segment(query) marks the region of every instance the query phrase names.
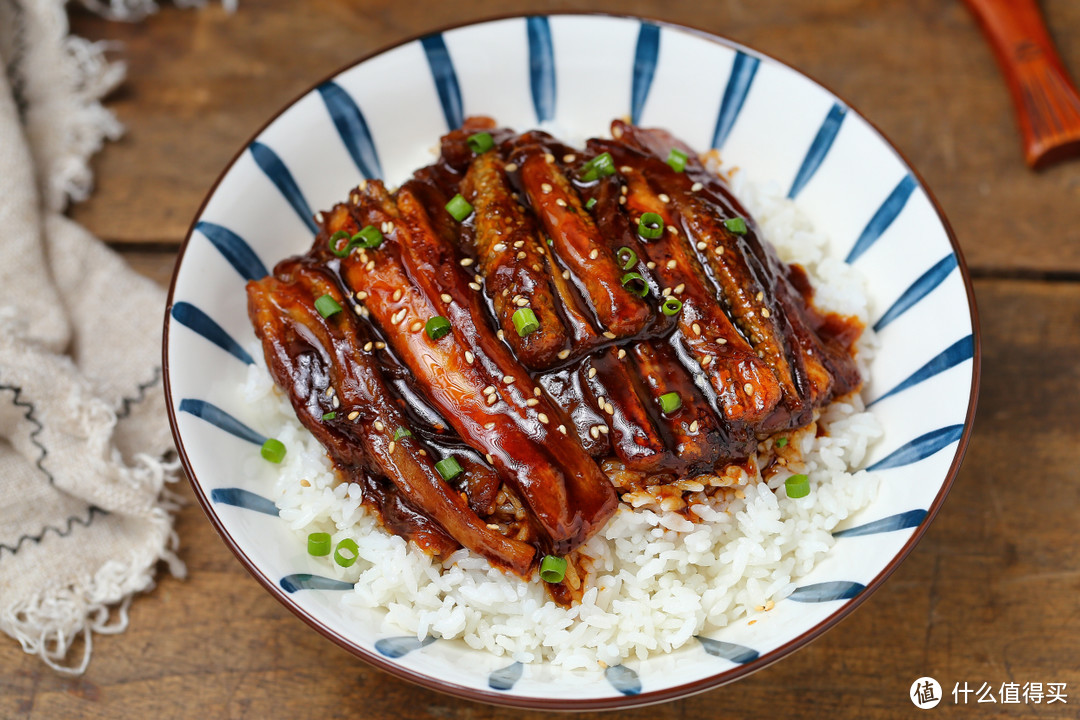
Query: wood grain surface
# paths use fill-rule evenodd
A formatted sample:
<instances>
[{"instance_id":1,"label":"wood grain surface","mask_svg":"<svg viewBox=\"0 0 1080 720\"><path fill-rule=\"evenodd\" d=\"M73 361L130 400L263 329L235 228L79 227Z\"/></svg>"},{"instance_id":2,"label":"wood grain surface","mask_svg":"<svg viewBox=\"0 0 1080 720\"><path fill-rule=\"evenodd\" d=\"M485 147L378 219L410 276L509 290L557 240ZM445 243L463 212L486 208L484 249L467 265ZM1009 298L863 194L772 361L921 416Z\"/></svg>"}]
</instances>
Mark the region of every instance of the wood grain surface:
<instances>
[{"instance_id":1,"label":"wood grain surface","mask_svg":"<svg viewBox=\"0 0 1080 720\"><path fill-rule=\"evenodd\" d=\"M983 386L975 430L964 467L947 502L922 542L885 585L851 616L806 648L743 681L691 698L621 714L633 718L904 718L918 713L906 697L914 678L932 675L950 690L954 683L1065 682L1067 705L952 704L951 696L931 713L967 717L1052 718L1080 716L1080 564L1076 544L1080 481L1072 454L1080 443L1080 164L1066 163L1037 174L1025 168L1007 93L992 56L965 7L953 0L728 0L706 4L687 0L592 2L589 8L659 17L721 33L790 62L841 94L894 140L932 187L953 223L974 275L983 331ZM447 2L241 0L240 12L230 17L217 5L196 11L167 8L139 25L115 24L77 13L72 24L85 38L119 40L130 78L110 102L129 130L96 158L98 191L71 215L124 252L137 269L164 283L193 214L219 171L266 118L318 79L360 55L439 25L519 11L581 8L566 2L474 0ZM190 577L180 582L163 574L157 589L134 600L126 633L97 637L89 672L77 679L58 676L7 639L0 643L0 718L539 718L541 714L506 710L459 700L408 684L365 665L312 631L266 593L225 548L185 486L188 503L176 520ZM1080 76L1080 2L1046 0L1041 4L1067 67Z\"/></svg>"}]
</instances>

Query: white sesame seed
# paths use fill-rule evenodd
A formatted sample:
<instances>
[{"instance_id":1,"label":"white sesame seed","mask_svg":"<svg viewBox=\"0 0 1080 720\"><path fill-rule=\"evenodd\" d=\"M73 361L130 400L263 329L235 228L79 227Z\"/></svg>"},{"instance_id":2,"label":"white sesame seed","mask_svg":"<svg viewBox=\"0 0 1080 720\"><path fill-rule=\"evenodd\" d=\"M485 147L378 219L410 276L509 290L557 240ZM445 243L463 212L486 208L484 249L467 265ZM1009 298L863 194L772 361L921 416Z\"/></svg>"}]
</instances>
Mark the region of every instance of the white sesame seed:
<instances>
[{"instance_id":1,"label":"white sesame seed","mask_svg":"<svg viewBox=\"0 0 1080 720\"><path fill-rule=\"evenodd\" d=\"M697 250L701 250L702 251L706 249L707 248L707 244L703 241L699 241L696 245Z\"/></svg>"},{"instance_id":2,"label":"white sesame seed","mask_svg":"<svg viewBox=\"0 0 1080 720\"><path fill-rule=\"evenodd\" d=\"M671 225L667 225L666 228L667 232L674 235L678 235L678 229Z\"/></svg>"},{"instance_id":3,"label":"white sesame seed","mask_svg":"<svg viewBox=\"0 0 1080 720\"><path fill-rule=\"evenodd\" d=\"M515 380L514 376L507 375L503 377L503 382L508 385L513 383Z\"/></svg>"},{"instance_id":4,"label":"white sesame seed","mask_svg":"<svg viewBox=\"0 0 1080 720\"><path fill-rule=\"evenodd\" d=\"M379 341L378 340L375 344L375 348L378 349L384 349L387 347L386 346L385 342Z\"/></svg>"},{"instance_id":5,"label":"white sesame seed","mask_svg":"<svg viewBox=\"0 0 1080 720\"><path fill-rule=\"evenodd\" d=\"M515 172L518 168L517 164L513 163L510 163L506 164L505 169L508 172Z\"/></svg>"},{"instance_id":6,"label":"white sesame seed","mask_svg":"<svg viewBox=\"0 0 1080 720\"><path fill-rule=\"evenodd\" d=\"M627 195L628 193L628 186L624 185L623 184L620 188L620 194L623 195Z\"/></svg>"},{"instance_id":7,"label":"white sesame seed","mask_svg":"<svg viewBox=\"0 0 1080 720\"><path fill-rule=\"evenodd\" d=\"M695 182L691 187L691 191L696 192L700 191L703 187L702 183L698 182Z\"/></svg>"},{"instance_id":8,"label":"white sesame seed","mask_svg":"<svg viewBox=\"0 0 1080 720\"><path fill-rule=\"evenodd\" d=\"M761 313L762 317L767 318L769 318L771 314L768 308L762 308Z\"/></svg>"},{"instance_id":9,"label":"white sesame seed","mask_svg":"<svg viewBox=\"0 0 1080 720\"><path fill-rule=\"evenodd\" d=\"M651 270L656 268L656 266L655 262L650 261L646 263L646 267Z\"/></svg>"},{"instance_id":10,"label":"white sesame seed","mask_svg":"<svg viewBox=\"0 0 1080 720\"><path fill-rule=\"evenodd\" d=\"M465 350L465 358L468 364L473 364L475 357L471 351Z\"/></svg>"},{"instance_id":11,"label":"white sesame seed","mask_svg":"<svg viewBox=\"0 0 1080 720\"><path fill-rule=\"evenodd\" d=\"M544 413L540 411L537 416L541 423L546 424L548 424L549 420L548 416Z\"/></svg>"},{"instance_id":12,"label":"white sesame seed","mask_svg":"<svg viewBox=\"0 0 1080 720\"><path fill-rule=\"evenodd\" d=\"M463 258L460 262L460 266L466 267L470 266L473 264L473 260L470 258Z\"/></svg>"},{"instance_id":13,"label":"white sesame seed","mask_svg":"<svg viewBox=\"0 0 1080 720\"><path fill-rule=\"evenodd\" d=\"M564 280L568 280L570 278L570 274L569 270L564 270L561 275Z\"/></svg>"},{"instance_id":14,"label":"white sesame seed","mask_svg":"<svg viewBox=\"0 0 1080 720\"><path fill-rule=\"evenodd\" d=\"M423 449L421 449L418 451L421 456L427 456L427 452Z\"/></svg>"},{"instance_id":15,"label":"white sesame seed","mask_svg":"<svg viewBox=\"0 0 1080 720\"><path fill-rule=\"evenodd\" d=\"M493 386L488 385L490 386L485 387L482 391L484 395L488 395L492 394L496 392L496 388Z\"/></svg>"},{"instance_id":16,"label":"white sesame seed","mask_svg":"<svg viewBox=\"0 0 1080 720\"><path fill-rule=\"evenodd\" d=\"M576 155L572 154L566 154L563 158L563 162L568 164L573 163L576 159Z\"/></svg>"},{"instance_id":17,"label":"white sesame seed","mask_svg":"<svg viewBox=\"0 0 1080 720\"><path fill-rule=\"evenodd\" d=\"M669 296L672 293L671 288L664 288L662 291L662 296L665 297Z\"/></svg>"},{"instance_id":18,"label":"white sesame seed","mask_svg":"<svg viewBox=\"0 0 1080 720\"><path fill-rule=\"evenodd\" d=\"M372 350L373 344L373 343L369 341L363 346L363 350L366 352L370 352Z\"/></svg>"},{"instance_id":19,"label":"white sesame seed","mask_svg":"<svg viewBox=\"0 0 1080 720\"><path fill-rule=\"evenodd\" d=\"M673 259L669 260L666 266L669 269L673 269L677 266L677 262Z\"/></svg>"},{"instance_id":20,"label":"white sesame seed","mask_svg":"<svg viewBox=\"0 0 1080 720\"><path fill-rule=\"evenodd\" d=\"M489 422L484 425L484 429L490 430L494 429L495 425L495 423L493 422Z\"/></svg>"},{"instance_id":21,"label":"white sesame seed","mask_svg":"<svg viewBox=\"0 0 1080 720\"><path fill-rule=\"evenodd\" d=\"M658 195L658 198L661 202L665 203L669 203L670 201L670 197L666 194L662 193Z\"/></svg>"},{"instance_id":22,"label":"white sesame seed","mask_svg":"<svg viewBox=\"0 0 1080 720\"><path fill-rule=\"evenodd\" d=\"M746 383L743 387L743 388L747 395L752 394L754 389L752 383Z\"/></svg>"},{"instance_id":23,"label":"white sesame seed","mask_svg":"<svg viewBox=\"0 0 1080 720\"><path fill-rule=\"evenodd\" d=\"M539 400L535 398L528 398L526 401L526 405L531 407L535 406L539 404Z\"/></svg>"},{"instance_id":24,"label":"white sesame seed","mask_svg":"<svg viewBox=\"0 0 1080 720\"><path fill-rule=\"evenodd\" d=\"M696 420L691 423L689 428L690 432L697 432L699 425L698 420L697 422Z\"/></svg>"},{"instance_id":25,"label":"white sesame seed","mask_svg":"<svg viewBox=\"0 0 1080 720\"><path fill-rule=\"evenodd\" d=\"M516 256L516 258L520 260L525 258L526 256L526 252L524 251L519 251Z\"/></svg>"},{"instance_id":26,"label":"white sesame seed","mask_svg":"<svg viewBox=\"0 0 1080 720\"><path fill-rule=\"evenodd\" d=\"M723 345L727 344L727 340L723 338L718 338L716 341L718 344Z\"/></svg>"},{"instance_id":27,"label":"white sesame seed","mask_svg":"<svg viewBox=\"0 0 1080 720\"><path fill-rule=\"evenodd\" d=\"M321 211L317 213L316 212L315 218L316 222L320 224L322 224L324 220L324 215Z\"/></svg>"},{"instance_id":28,"label":"white sesame seed","mask_svg":"<svg viewBox=\"0 0 1080 720\"><path fill-rule=\"evenodd\" d=\"M360 301L364 300L368 297L368 293L364 291L358 291L355 295L356 299Z\"/></svg>"},{"instance_id":29,"label":"white sesame seed","mask_svg":"<svg viewBox=\"0 0 1080 720\"><path fill-rule=\"evenodd\" d=\"M606 412L610 415L614 415L614 408L612 404L611 403L607 403L604 408Z\"/></svg>"},{"instance_id":30,"label":"white sesame seed","mask_svg":"<svg viewBox=\"0 0 1080 720\"><path fill-rule=\"evenodd\" d=\"M504 243L497 243L491 248L495 252L500 252L504 251L507 247Z\"/></svg>"},{"instance_id":31,"label":"white sesame seed","mask_svg":"<svg viewBox=\"0 0 1080 720\"><path fill-rule=\"evenodd\" d=\"M404 318L407 312L406 308L402 308L402 309L395 313L391 317L391 324L397 324L401 322Z\"/></svg>"},{"instance_id":32,"label":"white sesame seed","mask_svg":"<svg viewBox=\"0 0 1080 720\"><path fill-rule=\"evenodd\" d=\"M589 258L592 259L597 259L598 255L599 254L597 249L593 249L589 254Z\"/></svg>"},{"instance_id":33,"label":"white sesame seed","mask_svg":"<svg viewBox=\"0 0 1080 720\"><path fill-rule=\"evenodd\" d=\"M677 296L683 293L685 289L685 284L681 283L675 287L674 292Z\"/></svg>"},{"instance_id":34,"label":"white sesame seed","mask_svg":"<svg viewBox=\"0 0 1080 720\"><path fill-rule=\"evenodd\" d=\"M469 282L469 287L474 290L477 291L481 290L481 285L475 282L471 282L470 284Z\"/></svg>"},{"instance_id":35,"label":"white sesame seed","mask_svg":"<svg viewBox=\"0 0 1080 720\"><path fill-rule=\"evenodd\" d=\"M335 393L336 392L335 388L331 386L326 389L324 393L326 397L332 397Z\"/></svg>"},{"instance_id":36,"label":"white sesame seed","mask_svg":"<svg viewBox=\"0 0 1080 720\"><path fill-rule=\"evenodd\" d=\"M505 334L503 330L499 330L496 334L498 339L500 340L504 340L505 336Z\"/></svg>"},{"instance_id":37,"label":"white sesame seed","mask_svg":"<svg viewBox=\"0 0 1080 720\"><path fill-rule=\"evenodd\" d=\"M485 454L485 458L489 464L493 464L494 460L493 456L489 453L490 454Z\"/></svg>"},{"instance_id":38,"label":"white sesame seed","mask_svg":"<svg viewBox=\"0 0 1080 720\"><path fill-rule=\"evenodd\" d=\"M474 281L479 284L483 282L483 278L484 277L479 274L475 274L477 275L474 275Z\"/></svg>"},{"instance_id":39,"label":"white sesame seed","mask_svg":"<svg viewBox=\"0 0 1080 720\"><path fill-rule=\"evenodd\" d=\"M545 153L544 158L547 163L553 163L555 160L554 155L550 153Z\"/></svg>"},{"instance_id":40,"label":"white sesame seed","mask_svg":"<svg viewBox=\"0 0 1080 720\"><path fill-rule=\"evenodd\" d=\"M557 430L561 433L565 435L567 434L567 431L565 425L560 424L557 428Z\"/></svg>"},{"instance_id":41,"label":"white sesame seed","mask_svg":"<svg viewBox=\"0 0 1080 720\"><path fill-rule=\"evenodd\" d=\"M542 272L542 267L538 264L533 264L531 267L532 270L536 272Z\"/></svg>"},{"instance_id":42,"label":"white sesame seed","mask_svg":"<svg viewBox=\"0 0 1080 720\"><path fill-rule=\"evenodd\" d=\"M600 432L597 426L592 426L589 431L589 433L593 439L598 439Z\"/></svg>"},{"instance_id":43,"label":"white sesame seed","mask_svg":"<svg viewBox=\"0 0 1080 720\"><path fill-rule=\"evenodd\" d=\"M485 526L489 529L494 530L499 530L500 526L498 524L489 523Z\"/></svg>"},{"instance_id":44,"label":"white sesame seed","mask_svg":"<svg viewBox=\"0 0 1080 720\"><path fill-rule=\"evenodd\" d=\"M566 201L562 198L557 198L555 202L558 206L562 207L566 207L567 205Z\"/></svg>"},{"instance_id":45,"label":"white sesame seed","mask_svg":"<svg viewBox=\"0 0 1080 720\"><path fill-rule=\"evenodd\" d=\"M552 188L552 186L548 183L542 183L541 187L542 193L547 194L551 192Z\"/></svg>"},{"instance_id":46,"label":"white sesame seed","mask_svg":"<svg viewBox=\"0 0 1080 720\"><path fill-rule=\"evenodd\" d=\"M593 367L589 369L588 376L590 379L595 377L597 373L597 371L595 367Z\"/></svg>"},{"instance_id":47,"label":"white sesame seed","mask_svg":"<svg viewBox=\"0 0 1080 720\"><path fill-rule=\"evenodd\" d=\"M533 388L533 392L536 397L538 397L542 395L542 391L540 387L538 386Z\"/></svg>"},{"instance_id":48,"label":"white sesame seed","mask_svg":"<svg viewBox=\"0 0 1080 720\"><path fill-rule=\"evenodd\" d=\"M392 301L396 302L400 300L402 296L403 292L400 288L395 290L392 296Z\"/></svg>"},{"instance_id":49,"label":"white sesame seed","mask_svg":"<svg viewBox=\"0 0 1080 720\"><path fill-rule=\"evenodd\" d=\"M520 298L514 302L518 307L525 307L529 305L529 300L524 298Z\"/></svg>"},{"instance_id":50,"label":"white sesame seed","mask_svg":"<svg viewBox=\"0 0 1080 720\"><path fill-rule=\"evenodd\" d=\"M622 359L626 357L626 350L620 348L617 354L618 359Z\"/></svg>"},{"instance_id":51,"label":"white sesame seed","mask_svg":"<svg viewBox=\"0 0 1080 720\"><path fill-rule=\"evenodd\" d=\"M494 404L498 400L498 396L496 394L492 394L487 396L486 404L490 406Z\"/></svg>"},{"instance_id":52,"label":"white sesame seed","mask_svg":"<svg viewBox=\"0 0 1080 720\"><path fill-rule=\"evenodd\" d=\"M452 298L449 294L444 293L440 295L440 299L445 303L448 303L452 302Z\"/></svg>"},{"instance_id":53,"label":"white sesame seed","mask_svg":"<svg viewBox=\"0 0 1080 720\"><path fill-rule=\"evenodd\" d=\"M692 331L693 329L694 334L700 336L701 332L701 328L700 324L695 322L692 326Z\"/></svg>"},{"instance_id":54,"label":"white sesame seed","mask_svg":"<svg viewBox=\"0 0 1080 720\"><path fill-rule=\"evenodd\" d=\"M760 291L756 294L755 299L760 303L763 299L763 291Z\"/></svg>"},{"instance_id":55,"label":"white sesame seed","mask_svg":"<svg viewBox=\"0 0 1080 720\"><path fill-rule=\"evenodd\" d=\"M616 338L615 334L609 331L605 331L603 334L604 337L608 339L612 340Z\"/></svg>"},{"instance_id":56,"label":"white sesame seed","mask_svg":"<svg viewBox=\"0 0 1080 720\"><path fill-rule=\"evenodd\" d=\"M724 253L724 249L721 245L714 250L714 254L718 256L722 255Z\"/></svg>"},{"instance_id":57,"label":"white sesame seed","mask_svg":"<svg viewBox=\"0 0 1080 720\"><path fill-rule=\"evenodd\" d=\"M515 242L514 241L513 246L515 249L519 249L523 246L525 241L523 240L519 240Z\"/></svg>"},{"instance_id":58,"label":"white sesame seed","mask_svg":"<svg viewBox=\"0 0 1080 720\"><path fill-rule=\"evenodd\" d=\"M569 356L570 352L570 351L564 349L557 354L558 359L565 359Z\"/></svg>"},{"instance_id":59,"label":"white sesame seed","mask_svg":"<svg viewBox=\"0 0 1080 720\"><path fill-rule=\"evenodd\" d=\"M707 354L701 362L701 366L704 368L709 366L713 360L713 356Z\"/></svg>"},{"instance_id":60,"label":"white sesame seed","mask_svg":"<svg viewBox=\"0 0 1080 720\"><path fill-rule=\"evenodd\" d=\"M375 265L374 261L368 261L365 266L365 270L370 271L374 269Z\"/></svg>"},{"instance_id":61,"label":"white sesame seed","mask_svg":"<svg viewBox=\"0 0 1080 720\"><path fill-rule=\"evenodd\" d=\"M381 432L383 431L385 427L381 421L376 421L374 424L376 431Z\"/></svg>"},{"instance_id":62,"label":"white sesame seed","mask_svg":"<svg viewBox=\"0 0 1080 720\"><path fill-rule=\"evenodd\" d=\"M632 168L629 166L621 166L619 169L620 172L624 174L628 174L632 172Z\"/></svg>"},{"instance_id":63,"label":"white sesame seed","mask_svg":"<svg viewBox=\"0 0 1080 720\"><path fill-rule=\"evenodd\" d=\"M420 321L418 320L413 322L413 323L410 327L410 332L416 332L422 329L425 325Z\"/></svg>"},{"instance_id":64,"label":"white sesame seed","mask_svg":"<svg viewBox=\"0 0 1080 720\"><path fill-rule=\"evenodd\" d=\"M335 395L332 399L332 407L336 409L340 406L340 402L339 398Z\"/></svg>"},{"instance_id":65,"label":"white sesame seed","mask_svg":"<svg viewBox=\"0 0 1080 720\"><path fill-rule=\"evenodd\" d=\"M347 417L347 419L351 421L356 420L359 415L359 411L354 411L350 413L349 413Z\"/></svg>"}]
</instances>

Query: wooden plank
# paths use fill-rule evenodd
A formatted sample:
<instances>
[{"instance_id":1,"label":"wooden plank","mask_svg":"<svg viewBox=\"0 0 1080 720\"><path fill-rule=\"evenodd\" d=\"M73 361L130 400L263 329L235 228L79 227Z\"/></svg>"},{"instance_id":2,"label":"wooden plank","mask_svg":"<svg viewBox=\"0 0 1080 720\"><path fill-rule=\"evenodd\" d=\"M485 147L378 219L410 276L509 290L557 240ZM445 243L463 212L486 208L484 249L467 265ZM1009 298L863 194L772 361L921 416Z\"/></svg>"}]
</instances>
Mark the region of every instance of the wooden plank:
<instances>
[{"instance_id":1,"label":"wooden plank","mask_svg":"<svg viewBox=\"0 0 1080 720\"><path fill-rule=\"evenodd\" d=\"M984 381L975 434L963 471L927 536L887 583L854 614L800 652L734 685L680 701L625 714L639 718L804 717L810 707L814 716L868 720L909 716L908 687L918 676L933 675L950 691L955 682L990 683L996 691L1002 682L1066 682L1073 695L1068 706L979 705L979 717L1063 717L1080 698L1080 617L1075 610L1080 587L1080 562L1075 551L1075 508L1080 506L1080 482L1069 450L1080 447L1080 395L1076 391L1080 336L1060 330L1080 326L1080 284L987 280L976 284L983 325ZM461 701L403 682L365 665L312 631L269 596L239 565L183 487L188 503L176 521L190 575L185 582L162 576L157 589L132 603L130 628L122 635L98 637L88 674L76 679L59 676L9 642L0 642L0 717L65 718L164 717L447 717L541 719L541 713L511 711ZM163 255L157 271L150 260L140 266L154 276L172 260Z\"/></svg>"},{"instance_id":2,"label":"wooden plank","mask_svg":"<svg viewBox=\"0 0 1080 720\"><path fill-rule=\"evenodd\" d=\"M923 174L953 222L971 265L979 271L1080 272L1080 227L1065 209L1080 201L1080 162L1067 163L1035 175L1024 167L1007 93L986 43L961 3L932 0L888 4L872 0L763 0L751 3L676 4L646 1L630 6L614 0L598 0L589 7L618 13L635 11L725 34L793 64L833 88L882 128ZM130 131L95 160L99 185L95 201L75 208L73 216L101 236L116 243L180 242L208 187L246 139L272 114L300 92L346 62L404 37L448 24L517 11L552 11L556 8L539 0L473 0L467 3L376 3L363 10L332 0L310 0L300 12L291 0L243 0L235 17L213 4L197 12L166 7L142 24L109 23L75 9L74 31L86 37L121 41L130 77L111 104ZM1080 76L1080 46L1066 41L1080 35L1080 5L1072 0L1044 0L1043 5L1066 62Z\"/></svg>"}]
</instances>

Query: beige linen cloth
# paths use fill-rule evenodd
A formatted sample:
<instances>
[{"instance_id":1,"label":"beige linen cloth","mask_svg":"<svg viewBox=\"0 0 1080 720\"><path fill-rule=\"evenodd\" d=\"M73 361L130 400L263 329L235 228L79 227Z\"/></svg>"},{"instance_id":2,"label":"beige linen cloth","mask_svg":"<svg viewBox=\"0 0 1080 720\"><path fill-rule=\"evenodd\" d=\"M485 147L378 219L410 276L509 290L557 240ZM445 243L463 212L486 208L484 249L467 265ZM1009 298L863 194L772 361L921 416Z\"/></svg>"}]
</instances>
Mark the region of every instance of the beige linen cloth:
<instances>
[{"instance_id":1,"label":"beige linen cloth","mask_svg":"<svg viewBox=\"0 0 1080 720\"><path fill-rule=\"evenodd\" d=\"M0 628L55 669L79 674L87 667L93 633L117 633L127 626L127 606L133 594L152 588L156 565L163 559L174 574L183 575L170 516L175 504L164 484L176 476L177 464L162 462L172 447L164 406L159 364L164 295L158 286L129 269L118 256L63 214L66 204L86 198L92 182L87 159L108 139L118 137L121 127L98 100L122 78L123 68L104 61L101 46L69 36L65 6L61 0L0 0L0 233ZM106 14L129 17L153 8L144 2L125 1L95 6Z\"/></svg>"}]
</instances>

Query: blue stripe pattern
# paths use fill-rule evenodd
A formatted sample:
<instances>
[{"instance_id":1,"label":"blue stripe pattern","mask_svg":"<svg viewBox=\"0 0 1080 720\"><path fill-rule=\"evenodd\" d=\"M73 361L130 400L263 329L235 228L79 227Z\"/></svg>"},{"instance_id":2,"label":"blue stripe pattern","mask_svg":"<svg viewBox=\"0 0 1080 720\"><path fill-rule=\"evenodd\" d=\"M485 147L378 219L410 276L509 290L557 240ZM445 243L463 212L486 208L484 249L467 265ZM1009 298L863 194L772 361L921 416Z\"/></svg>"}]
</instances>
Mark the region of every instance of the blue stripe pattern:
<instances>
[{"instance_id":1,"label":"blue stripe pattern","mask_svg":"<svg viewBox=\"0 0 1080 720\"><path fill-rule=\"evenodd\" d=\"M345 146L355 164L365 178L382 178L382 171L372 135L362 112L350 95L336 83L329 81L318 87L318 91Z\"/></svg>"},{"instance_id":2,"label":"blue stripe pattern","mask_svg":"<svg viewBox=\"0 0 1080 720\"><path fill-rule=\"evenodd\" d=\"M342 591L352 589L353 584L327 577L305 573L298 573L283 577L279 582L280 586L287 592L291 594L301 590L327 590Z\"/></svg>"},{"instance_id":3,"label":"blue stripe pattern","mask_svg":"<svg viewBox=\"0 0 1080 720\"><path fill-rule=\"evenodd\" d=\"M507 691L512 689L516 683L522 676L524 665L520 662L515 662L510 665L494 671L490 674L488 684L491 689L502 691Z\"/></svg>"},{"instance_id":4,"label":"blue stripe pattern","mask_svg":"<svg viewBox=\"0 0 1080 720\"><path fill-rule=\"evenodd\" d=\"M903 391L951 368L973 357L974 347L973 335L969 335L957 341L929 361L892 389L866 405L868 407L886 398Z\"/></svg>"},{"instance_id":5,"label":"blue stripe pattern","mask_svg":"<svg viewBox=\"0 0 1080 720\"><path fill-rule=\"evenodd\" d=\"M830 581L803 586L795 589L788 598L797 602L812 603L851 599L855 597L864 590L865 586L857 582L845 581Z\"/></svg>"},{"instance_id":6,"label":"blue stripe pattern","mask_svg":"<svg viewBox=\"0 0 1080 720\"><path fill-rule=\"evenodd\" d=\"M553 119L555 113L556 93L556 77L553 45L549 21L546 16L533 16L526 19L529 53L531 93L538 123Z\"/></svg>"},{"instance_id":7,"label":"blue stripe pattern","mask_svg":"<svg viewBox=\"0 0 1080 720\"><path fill-rule=\"evenodd\" d=\"M290 205L313 234L319 230L313 218L313 214L294 177L279 156L266 145L254 140L249 147L251 153L256 163L282 194Z\"/></svg>"},{"instance_id":8,"label":"blue stripe pattern","mask_svg":"<svg viewBox=\"0 0 1080 720\"><path fill-rule=\"evenodd\" d=\"M831 533L836 538L861 536L884 533L916 527L921 524L928 514L928 510L917 509L879 519L865 524Z\"/></svg>"},{"instance_id":9,"label":"blue stripe pattern","mask_svg":"<svg viewBox=\"0 0 1080 720\"><path fill-rule=\"evenodd\" d=\"M442 34L440 33L421 38L421 43L426 55L436 87L448 129L458 128L462 124L464 115L460 88L455 70Z\"/></svg>"},{"instance_id":10,"label":"blue stripe pattern","mask_svg":"<svg viewBox=\"0 0 1080 720\"><path fill-rule=\"evenodd\" d=\"M181 400L179 411L188 413L203 420L239 438L260 446L264 444L268 438L252 429L228 413L211 403L196 399L186 398Z\"/></svg>"},{"instance_id":11,"label":"blue stripe pattern","mask_svg":"<svg viewBox=\"0 0 1080 720\"><path fill-rule=\"evenodd\" d=\"M228 228L211 222L201 221L196 224L196 230L203 234L245 280L257 280L265 277L269 274L265 266L251 247L245 240Z\"/></svg>"},{"instance_id":12,"label":"blue stripe pattern","mask_svg":"<svg viewBox=\"0 0 1080 720\"><path fill-rule=\"evenodd\" d=\"M248 365L254 362L250 355L218 324L203 311L190 303L181 301L174 304L171 310L171 315L175 320L231 354Z\"/></svg>"},{"instance_id":13,"label":"blue stripe pattern","mask_svg":"<svg viewBox=\"0 0 1080 720\"><path fill-rule=\"evenodd\" d=\"M744 664L756 660L759 656L759 652L751 648L736 644L712 639L701 636L695 636L709 655L727 659L737 664Z\"/></svg>"},{"instance_id":14,"label":"blue stripe pattern","mask_svg":"<svg viewBox=\"0 0 1080 720\"><path fill-rule=\"evenodd\" d=\"M211 502L234 506L278 517L279 511L275 504L269 499L250 491L239 488L219 488L211 491Z\"/></svg>"},{"instance_id":15,"label":"blue stripe pattern","mask_svg":"<svg viewBox=\"0 0 1080 720\"><path fill-rule=\"evenodd\" d=\"M916 186L916 182L912 175L908 174L897 185L868 222L845 260L849 264L854 262L872 246L892 224L906 205Z\"/></svg>"},{"instance_id":16,"label":"blue stripe pattern","mask_svg":"<svg viewBox=\"0 0 1080 720\"><path fill-rule=\"evenodd\" d=\"M883 459L870 466L867 470L874 471L898 467L914 463L932 455L948 445L959 440L963 434L964 426L960 424L943 427L925 434L907 443L891 453Z\"/></svg>"},{"instance_id":17,"label":"blue stripe pattern","mask_svg":"<svg viewBox=\"0 0 1080 720\"><path fill-rule=\"evenodd\" d=\"M734 126L745 101L760 63L758 58L747 55L741 51L737 51L722 99L716 125L713 133L712 146L715 150L722 148Z\"/></svg>"},{"instance_id":18,"label":"blue stripe pattern","mask_svg":"<svg viewBox=\"0 0 1080 720\"><path fill-rule=\"evenodd\" d=\"M630 696L639 694L643 688L639 677L636 671L624 665L609 666L605 670L605 676L608 681L616 690L625 695Z\"/></svg>"},{"instance_id":19,"label":"blue stripe pattern","mask_svg":"<svg viewBox=\"0 0 1080 720\"><path fill-rule=\"evenodd\" d=\"M430 636L426 636L423 640L418 639L414 636L396 636L393 637L381 639L375 643L375 649L381 654L387 657L394 659L400 658L409 653L427 646L435 642L437 638Z\"/></svg>"},{"instance_id":20,"label":"blue stripe pattern","mask_svg":"<svg viewBox=\"0 0 1080 720\"><path fill-rule=\"evenodd\" d=\"M958 265L956 256L950 253L917 279L890 307L874 325L874 330L879 331L884 327L907 311L940 285Z\"/></svg>"},{"instance_id":21,"label":"blue stripe pattern","mask_svg":"<svg viewBox=\"0 0 1080 720\"><path fill-rule=\"evenodd\" d=\"M788 199L795 199L809 182L820 167L839 132L847 112L846 108L838 103L834 103L811 144L787 195Z\"/></svg>"},{"instance_id":22,"label":"blue stripe pattern","mask_svg":"<svg viewBox=\"0 0 1080 720\"><path fill-rule=\"evenodd\" d=\"M652 84L658 59L660 38L660 26L642 21L636 47L632 75L631 110L631 122L637 125Z\"/></svg>"}]
</instances>

